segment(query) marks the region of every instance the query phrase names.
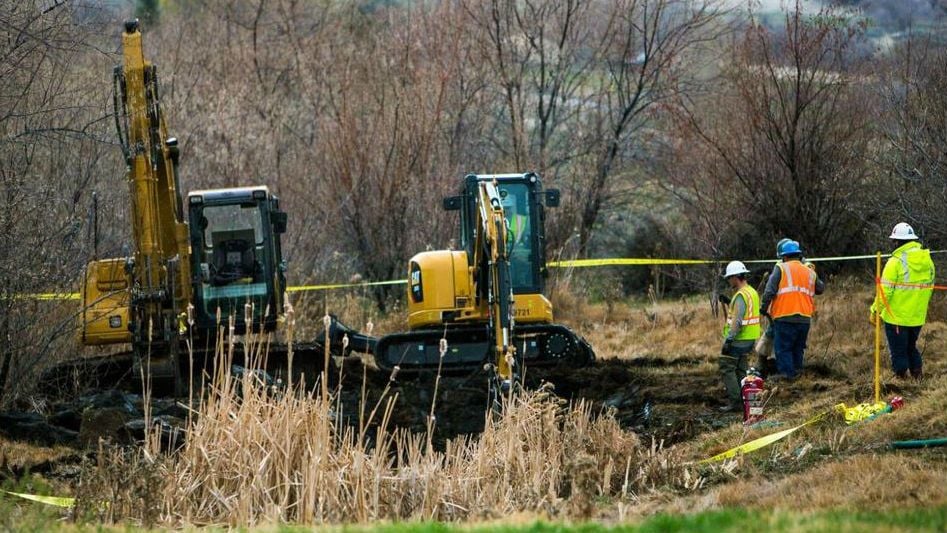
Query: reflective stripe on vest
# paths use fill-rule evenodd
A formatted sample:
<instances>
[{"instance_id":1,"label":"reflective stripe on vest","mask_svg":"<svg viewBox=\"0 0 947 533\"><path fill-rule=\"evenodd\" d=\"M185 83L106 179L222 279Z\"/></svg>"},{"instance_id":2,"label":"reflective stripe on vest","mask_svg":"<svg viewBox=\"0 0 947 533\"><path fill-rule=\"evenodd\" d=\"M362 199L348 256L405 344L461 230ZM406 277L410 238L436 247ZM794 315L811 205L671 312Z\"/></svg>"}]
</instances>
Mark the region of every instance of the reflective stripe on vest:
<instances>
[{"instance_id":1,"label":"reflective stripe on vest","mask_svg":"<svg viewBox=\"0 0 947 533\"><path fill-rule=\"evenodd\" d=\"M814 301L816 278L816 274L810 269L797 260L777 264L781 272L781 276L777 293L770 307L770 314L774 319L789 316L796 315L811 317L814 311Z\"/></svg>"},{"instance_id":2,"label":"reflective stripe on vest","mask_svg":"<svg viewBox=\"0 0 947 533\"><path fill-rule=\"evenodd\" d=\"M903 283L910 283L910 270L908 261L907 256L907 249L900 254L900 260L902 265L903 275Z\"/></svg>"},{"instance_id":3,"label":"reflective stripe on vest","mask_svg":"<svg viewBox=\"0 0 947 533\"><path fill-rule=\"evenodd\" d=\"M737 292L730 304L730 321L732 321L736 310L736 299L738 295L743 297L745 308L744 318L741 321L741 328L734 340L755 340L759 338L761 334L759 306L760 302L758 294L752 287L746 285ZM730 324L729 321L724 331L724 337L729 335Z\"/></svg>"},{"instance_id":4,"label":"reflective stripe on vest","mask_svg":"<svg viewBox=\"0 0 947 533\"><path fill-rule=\"evenodd\" d=\"M912 279L910 275L910 267L908 259L908 254L914 252L924 250L919 247L902 251L897 257L900 261L902 269L902 279L901 283L895 282L884 279L880 280L883 285L892 286L899 290L932 290L934 285L932 275L921 281Z\"/></svg>"},{"instance_id":5,"label":"reflective stripe on vest","mask_svg":"<svg viewBox=\"0 0 947 533\"><path fill-rule=\"evenodd\" d=\"M518 243L521 241L524 231L528 224L528 216L516 214L512 218L508 224L513 234L513 239L514 243Z\"/></svg>"}]
</instances>

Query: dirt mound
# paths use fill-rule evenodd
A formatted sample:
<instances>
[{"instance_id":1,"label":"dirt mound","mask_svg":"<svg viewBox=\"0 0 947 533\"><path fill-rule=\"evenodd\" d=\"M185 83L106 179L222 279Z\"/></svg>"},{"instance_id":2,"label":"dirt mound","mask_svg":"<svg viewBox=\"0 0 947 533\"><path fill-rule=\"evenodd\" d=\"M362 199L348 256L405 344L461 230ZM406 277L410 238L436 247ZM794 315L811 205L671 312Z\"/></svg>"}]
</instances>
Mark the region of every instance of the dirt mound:
<instances>
[{"instance_id":1,"label":"dirt mound","mask_svg":"<svg viewBox=\"0 0 947 533\"><path fill-rule=\"evenodd\" d=\"M349 415L360 412L370 413L380 401L395 397L391 420L394 425L416 431L426 430L432 406L434 407L434 438L436 442L482 431L488 410L488 374L482 371L460 376L455 375L441 376L439 382L436 373L425 372L410 374L401 373L392 381L390 373L381 372L371 366L363 366L356 358L350 358L343 367L341 383L337 383L343 411ZM527 369L525 375L525 387L534 389L551 383L555 394L569 402L585 401L591 404L593 412L611 408L625 427L640 427L648 415L641 392L642 387L635 366L627 361L605 360L583 368ZM364 396L362 390L363 376L365 385Z\"/></svg>"}]
</instances>

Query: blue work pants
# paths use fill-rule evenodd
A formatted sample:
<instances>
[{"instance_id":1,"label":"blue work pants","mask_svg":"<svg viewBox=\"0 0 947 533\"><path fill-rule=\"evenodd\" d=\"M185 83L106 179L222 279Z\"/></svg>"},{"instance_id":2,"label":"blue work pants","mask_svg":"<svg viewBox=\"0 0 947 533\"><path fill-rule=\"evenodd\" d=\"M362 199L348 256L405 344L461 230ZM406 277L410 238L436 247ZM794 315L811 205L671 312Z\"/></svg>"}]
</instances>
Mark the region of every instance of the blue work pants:
<instances>
[{"instance_id":1,"label":"blue work pants","mask_svg":"<svg viewBox=\"0 0 947 533\"><path fill-rule=\"evenodd\" d=\"M774 347L778 372L790 379L795 379L802 370L804 361L804 355L810 326L809 322L792 322L776 319L773 324L775 334Z\"/></svg>"},{"instance_id":2,"label":"blue work pants","mask_svg":"<svg viewBox=\"0 0 947 533\"><path fill-rule=\"evenodd\" d=\"M885 332L891 356L892 370L897 374L903 374L910 370L917 374L922 368L922 360L920 352L917 347L917 342L922 326L902 326L885 323Z\"/></svg>"}]
</instances>

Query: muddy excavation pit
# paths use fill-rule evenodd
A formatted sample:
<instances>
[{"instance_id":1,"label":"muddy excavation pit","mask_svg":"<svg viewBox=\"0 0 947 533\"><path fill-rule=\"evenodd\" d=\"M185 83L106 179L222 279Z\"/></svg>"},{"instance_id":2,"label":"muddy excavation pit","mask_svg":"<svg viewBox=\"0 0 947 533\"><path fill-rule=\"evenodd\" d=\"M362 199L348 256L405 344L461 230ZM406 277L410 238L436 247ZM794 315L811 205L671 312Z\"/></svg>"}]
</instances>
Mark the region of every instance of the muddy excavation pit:
<instances>
[{"instance_id":1,"label":"muddy excavation pit","mask_svg":"<svg viewBox=\"0 0 947 533\"><path fill-rule=\"evenodd\" d=\"M723 393L717 372L695 359L668 360L643 358L629 360L605 359L583 368L525 369L525 387L535 389L547 382L553 384L556 395L570 402L587 402L594 413L610 412L621 425L641 435L670 445L734 422L736 415L719 413L716 408L723 403ZM85 448L94 447L100 437L121 444L134 444L144 435L144 402L124 369L112 362L105 366L110 374L98 374L86 368L90 376L83 391L63 395L59 386L59 397L31 398L30 403L10 412L0 413L0 433L12 439ZM338 413L350 424L358 426L358 412L369 414L381 399L380 414L389 398L395 398L390 425L418 432L426 431L438 375L432 372L397 375L397 379L356 357L333 358L329 381L331 389L338 394ZM443 375L439 380L435 407L434 442L439 448L448 439L482 432L488 407L488 373L480 371L467 375ZM169 439L181 439L187 411L187 400L165 396L152 398L152 414ZM295 374L305 373L306 383L314 383L321 372L317 364L294 364ZM68 376L75 389L82 386L75 363L59 377ZM101 388L102 382L124 376L121 387ZM281 377L277 368L268 375L277 383Z\"/></svg>"}]
</instances>

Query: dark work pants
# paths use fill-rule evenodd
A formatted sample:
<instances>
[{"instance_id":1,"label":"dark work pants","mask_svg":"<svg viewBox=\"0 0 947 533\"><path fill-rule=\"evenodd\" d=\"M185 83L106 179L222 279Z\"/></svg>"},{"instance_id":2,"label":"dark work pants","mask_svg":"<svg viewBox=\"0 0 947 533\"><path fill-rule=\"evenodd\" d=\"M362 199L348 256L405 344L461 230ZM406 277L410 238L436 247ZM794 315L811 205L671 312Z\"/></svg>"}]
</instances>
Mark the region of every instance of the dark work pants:
<instances>
[{"instance_id":1,"label":"dark work pants","mask_svg":"<svg viewBox=\"0 0 947 533\"><path fill-rule=\"evenodd\" d=\"M741 381L746 375L747 369L747 356L753 347L752 343L742 347L738 345L731 348L731 355L720 355L719 363L719 367L721 374L727 393L729 403L733 406L742 406Z\"/></svg>"},{"instance_id":2,"label":"dark work pants","mask_svg":"<svg viewBox=\"0 0 947 533\"><path fill-rule=\"evenodd\" d=\"M810 323L803 323L789 322L777 319L772 323L775 332L774 347L778 372L787 377L793 379L802 371L807 340L810 327Z\"/></svg>"},{"instance_id":3,"label":"dark work pants","mask_svg":"<svg viewBox=\"0 0 947 533\"><path fill-rule=\"evenodd\" d=\"M892 370L898 374L902 374L910 370L916 373L922 369L922 358L917 346L917 342L922 326L901 326L885 323L885 332L891 356Z\"/></svg>"}]
</instances>

